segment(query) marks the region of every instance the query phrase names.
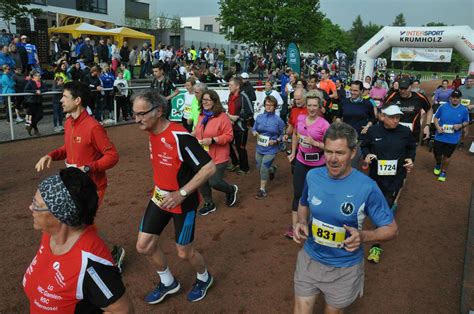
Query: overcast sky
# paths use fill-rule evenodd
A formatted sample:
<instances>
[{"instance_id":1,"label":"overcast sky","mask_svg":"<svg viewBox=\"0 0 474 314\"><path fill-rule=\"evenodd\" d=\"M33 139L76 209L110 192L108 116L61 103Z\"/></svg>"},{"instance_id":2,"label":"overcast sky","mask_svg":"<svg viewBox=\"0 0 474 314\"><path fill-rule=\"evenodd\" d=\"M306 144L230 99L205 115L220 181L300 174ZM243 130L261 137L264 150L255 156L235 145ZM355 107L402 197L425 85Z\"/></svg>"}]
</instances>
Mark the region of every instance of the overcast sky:
<instances>
[{"instance_id":1,"label":"overcast sky","mask_svg":"<svg viewBox=\"0 0 474 314\"><path fill-rule=\"evenodd\" d=\"M364 25L370 22L381 25L391 25L396 15L403 12L407 25L420 26L429 22L441 22L451 25L470 25L474 30L474 0L320 0L320 4L321 10L326 16L346 30L351 28L352 23L357 15L361 15ZM153 0L158 2L160 11L172 16L176 15L183 16L195 16L218 15L219 11L218 0Z\"/></svg>"}]
</instances>

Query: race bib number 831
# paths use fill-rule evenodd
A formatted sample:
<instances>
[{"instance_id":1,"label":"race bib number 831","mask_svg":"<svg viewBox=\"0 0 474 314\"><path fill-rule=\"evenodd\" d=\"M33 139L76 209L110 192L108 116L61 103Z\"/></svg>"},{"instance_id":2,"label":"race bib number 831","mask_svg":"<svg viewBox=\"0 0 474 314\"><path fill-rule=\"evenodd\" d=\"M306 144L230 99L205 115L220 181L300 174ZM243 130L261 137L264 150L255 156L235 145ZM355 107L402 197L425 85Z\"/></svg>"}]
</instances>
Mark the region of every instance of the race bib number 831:
<instances>
[{"instance_id":1,"label":"race bib number 831","mask_svg":"<svg viewBox=\"0 0 474 314\"><path fill-rule=\"evenodd\" d=\"M318 220L314 218L312 220L312 234L315 242L321 245L337 248L342 248L344 244L345 236L345 229L342 227L338 227Z\"/></svg>"}]
</instances>

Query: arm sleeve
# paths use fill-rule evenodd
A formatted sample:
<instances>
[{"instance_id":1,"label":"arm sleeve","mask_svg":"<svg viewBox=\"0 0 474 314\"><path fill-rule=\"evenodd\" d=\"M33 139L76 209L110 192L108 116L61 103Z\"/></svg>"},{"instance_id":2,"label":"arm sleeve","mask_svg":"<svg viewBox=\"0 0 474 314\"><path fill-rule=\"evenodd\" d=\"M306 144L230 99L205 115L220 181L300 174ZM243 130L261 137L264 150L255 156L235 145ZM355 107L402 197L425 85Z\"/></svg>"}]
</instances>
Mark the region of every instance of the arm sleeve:
<instances>
[{"instance_id":1,"label":"arm sleeve","mask_svg":"<svg viewBox=\"0 0 474 314\"><path fill-rule=\"evenodd\" d=\"M96 126L92 131L92 143L97 150L102 154L102 157L88 165L94 170L92 171L104 171L111 168L116 165L119 159L118 153L113 143L109 139L105 130L102 126Z\"/></svg>"},{"instance_id":2,"label":"arm sleeve","mask_svg":"<svg viewBox=\"0 0 474 314\"><path fill-rule=\"evenodd\" d=\"M89 260L84 276L83 287L82 285L84 299L88 302L100 308L104 308L114 303L124 295L126 289L122 281L121 276L118 270L115 266L101 264L101 263Z\"/></svg>"},{"instance_id":3,"label":"arm sleeve","mask_svg":"<svg viewBox=\"0 0 474 314\"><path fill-rule=\"evenodd\" d=\"M431 109L431 105L427 97L419 93L416 94L418 95L422 102L422 107L425 111L426 112L430 110Z\"/></svg>"},{"instance_id":4,"label":"arm sleeve","mask_svg":"<svg viewBox=\"0 0 474 314\"><path fill-rule=\"evenodd\" d=\"M206 151L202 148L197 139L189 134L185 133L176 135L178 138L180 154L184 163L189 166L193 169L193 171L197 172L206 164L211 161L211 158Z\"/></svg>"},{"instance_id":5,"label":"arm sleeve","mask_svg":"<svg viewBox=\"0 0 474 314\"><path fill-rule=\"evenodd\" d=\"M304 206L309 206L308 197L308 188L307 179L305 179L303 191L300 198L299 203L300 204Z\"/></svg>"},{"instance_id":6,"label":"arm sleeve","mask_svg":"<svg viewBox=\"0 0 474 314\"><path fill-rule=\"evenodd\" d=\"M239 115L241 119L246 120L252 117L253 116L253 112L251 107L252 105L250 102L250 100L247 95L243 94L241 94L241 106L240 115Z\"/></svg>"},{"instance_id":7,"label":"arm sleeve","mask_svg":"<svg viewBox=\"0 0 474 314\"><path fill-rule=\"evenodd\" d=\"M54 161L62 160L66 159L67 155L65 145L64 145L60 147L48 153L48 154L52 159Z\"/></svg>"},{"instance_id":8,"label":"arm sleeve","mask_svg":"<svg viewBox=\"0 0 474 314\"><path fill-rule=\"evenodd\" d=\"M372 222L378 227L387 225L393 222L394 218L393 214L386 201L381 191L378 187L375 182L372 181L369 189L370 191L368 197L367 204L366 209L367 207L367 213Z\"/></svg>"},{"instance_id":9,"label":"arm sleeve","mask_svg":"<svg viewBox=\"0 0 474 314\"><path fill-rule=\"evenodd\" d=\"M252 131L257 132L258 132L259 116L261 115L258 115L255 120L255 122L252 128Z\"/></svg>"},{"instance_id":10,"label":"arm sleeve","mask_svg":"<svg viewBox=\"0 0 474 314\"><path fill-rule=\"evenodd\" d=\"M439 119L442 113L443 109L443 106L445 105L441 105L436 111L435 115L433 116L438 119Z\"/></svg>"},{"instance_id":11,"label":"arm sleeve","mask_svg":"<svg viewBox=\"0 0 474 314\"><path fill-rule=\"evenodd\" d=\"M373 126L377 121L377 118L375 117L374 108L373 110L374 106L371 101L367 101L368 109L369 122L372 122Z\"/></svg>"},{"instance_id":12,"label":"arm sleeve","mask_svg":"<svg viewBox=\"0 0 474 314\"><path fill-rule=\"evenodd\" d=\"M417 146L417 142L412 132L407 130L408 135L408 140L406 148L406 158L410 158L414 161L415 161L416 151Z\"/></svg>"},{"instance_id":13,"label":"arm sleeve","mask_svg":"<svg viewBox=\"0 0 474 314\"><path fill-rule=\"evenodd\" d=\"M369 128L369 129L366 135L361 139L361 142L360 146L362 154L362 158L365 158L370 152L371 145L372 135L373 132L371 132L372 128Z\"/></svg>"},{"instance_id":14,"label":"arm sleeve","mask_svg":"<svg viewBox=\"0 0 474 314\"><path fill-rule=\"evenodd\" d=\"M217 143L215 144L222 145L226 145L232 141L234 136L233 135L233 131L232 126L229 119L225 113L221 113L222 116L223 114L223 118L221 120L221 124L222 134L218 136L217 137Z\"/></svg>"}]
</instances>

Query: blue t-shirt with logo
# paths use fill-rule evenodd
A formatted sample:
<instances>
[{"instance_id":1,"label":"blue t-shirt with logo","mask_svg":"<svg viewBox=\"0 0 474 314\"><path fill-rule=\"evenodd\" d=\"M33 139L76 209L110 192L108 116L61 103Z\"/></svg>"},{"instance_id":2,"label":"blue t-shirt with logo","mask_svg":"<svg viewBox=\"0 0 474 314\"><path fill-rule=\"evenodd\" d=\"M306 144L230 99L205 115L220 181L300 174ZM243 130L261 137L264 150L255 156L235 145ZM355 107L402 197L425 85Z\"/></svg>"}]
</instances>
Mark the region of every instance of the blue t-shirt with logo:
<instances>
[{"instance_id":1,"label":"blue t-shirt with logo","mask_svg":"<svg viewBox=\"0 0 474 314\"><path fill-rule=\"evenodd\" d=\"M308 206L310 210L309 225L309 235L304 245L305 251L314 259L323 264L335 267L349 267L362 262L364 252L362 245L355 252L348 252L342 247L337 247L330 244L319 244L322 241L340 240L338 245L342 246L342 241L350 236L349 232L344 232L343 225L350 226L362 230L364 220L367 215L377 227L389 225L395 218L376 182L364 174L354 169L347 177L336 179L330 177L326 167L311 169L307 175L303 192L300 201L301 205ZM312 236L315 231L318 235ZM318 244L315 239L319 240Z\"/></svg>"},{"instance_id":2,"label":"blue t-shirt with logo","mask_svg":"<svg viewBox=\"0 0 474 314\"><path fill-rule=\"evenodd\" d=\"M462 133L462 129L455 131L454 132L453 125L457 124L461 124L469 121L469 113L467 107L460 104L454 108L449 102L440 106L435 114L435 118L437 118L440 126L444 131L441 133L436 132L435 139L437 141L452 144L457 144L459 141Z\"/></svg>"}]
</instances>

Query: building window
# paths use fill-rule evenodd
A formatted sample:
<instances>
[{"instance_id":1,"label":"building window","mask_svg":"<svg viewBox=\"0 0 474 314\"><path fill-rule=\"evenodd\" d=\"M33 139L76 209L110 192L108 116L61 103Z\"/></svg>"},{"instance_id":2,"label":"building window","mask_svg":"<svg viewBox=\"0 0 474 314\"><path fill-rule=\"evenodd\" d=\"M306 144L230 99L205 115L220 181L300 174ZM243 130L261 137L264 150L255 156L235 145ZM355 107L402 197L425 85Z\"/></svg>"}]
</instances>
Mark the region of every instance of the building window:
<instances>
[{"instance_id":1,"label":"building window","mask_svg":"<svg viewBox=\"0 0 474 314\"><path fill-rule=\"evenodd\" d=\"M31 0L31 4L43 5L47 5L46 0Z\"/></svg>"},{"instance_id":2,"label":"building window","mask_svg":"<svg viewBox=\"0 0 474 314\"><path fill-rule=\"evenodd\" d=\"M213 25L211 24L205 24L204 27L204 31L213 32Z\"/></svg>"},{"instance_id":3,"label":"building window","mask_svg":"<svg viewBox=\"0 0 474 314\"><path fill-rule=\"evenodd\" d=\"M77 8L77 10L90 12L97 13L107 14L107 0L76 0Z\"/></svg>"}]
</instances>

